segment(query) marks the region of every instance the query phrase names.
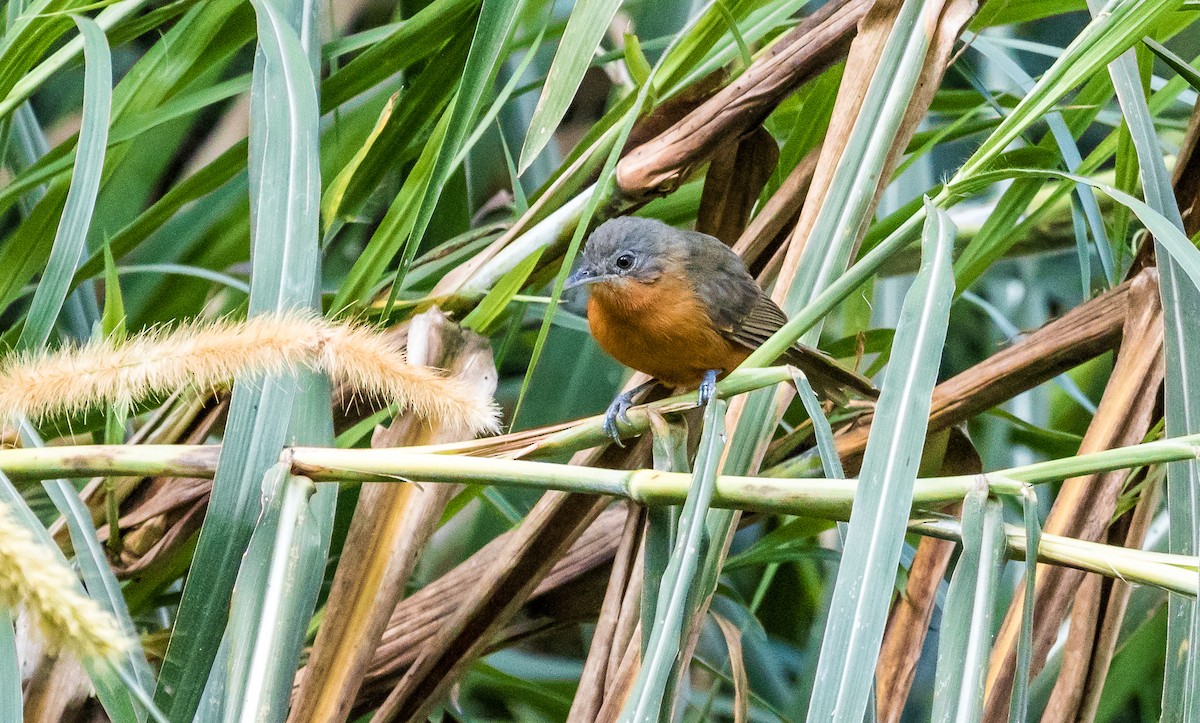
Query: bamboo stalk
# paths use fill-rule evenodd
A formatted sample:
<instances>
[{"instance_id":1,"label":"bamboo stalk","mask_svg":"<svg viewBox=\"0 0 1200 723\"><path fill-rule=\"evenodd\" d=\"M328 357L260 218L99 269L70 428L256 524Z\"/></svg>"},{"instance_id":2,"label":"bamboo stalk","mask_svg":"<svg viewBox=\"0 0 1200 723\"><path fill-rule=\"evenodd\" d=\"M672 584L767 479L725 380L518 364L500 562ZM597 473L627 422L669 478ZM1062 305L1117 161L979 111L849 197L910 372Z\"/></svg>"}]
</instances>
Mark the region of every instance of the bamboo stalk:
<instances>
[{"instance_id":1,"label":"bamboo stalk","mask_svg":"<svg viewBox=\"0 0 1200 723\"><path fill-rule=\"evenodd\" d=\"M368 449L342 449L318 447L294 447L284 450L284 459L292 464L292 473L316 480L355 483L417 480L435 483L474 483L623 496L648 505L676 504L685 498L690 475L652 470L616 470L531 461L429 453L402 448ZM64 477L109 476L167 476L212 478L221 449L219 445L81 445L0 450L0 471L15 480L37 480ZM1080 475L1192 459L1200 456L1200 433L985 473L981 477L994 494L1019 494L1025 484L1038 484ZM804 479L731 476L720 476L714 504L728 508L813 515L849 511L857 483L855 479ZM960 500L980 476L961 475L918 479L914 505L929 505Z\"/></svg>"},{"instance_id":2,"label":"bamboo stalk","mask_svg":"<svg viewBox=\"0 0 1200 723\"><path fill-rule=\"evenodd\" d=\"M536 462L421 453L398 449L343 449L298 447L284 450L294 472L318 481L375 482L418 480L434 483L470 482L622 496L647 505L679 504L686 498L691 475L650 470L616 470ZM184 477L212 477L221 447L198 445L97 445L0 450L0 470L17 480L104 475L166 475ZM1200 454L1200 434L988 473L919 479L914 489L914 508L931 507L960 499L982 479L994 494L1018 494L1024 486L1087 473L1188 459ZM1037 559L1050 564L1063 565L1196 596L1199 558L1130 549L1045 534ZM858 481L851 479L790 479L720 476L716 481L712 506L848 520ZM957 528L947 520L916 520L911 529L921 534L957 540ZM1009 549L1019 559L1024 551L1024 531L1012 525L1007 530Z\"/></svg>"},{"instance_id":3,"label":"bamboo stalk","mask_svg":"<svg viewBox=\"0 0 1200 723\"><path fill-rule=\"evenodd\" d=\"M678 504L686 498L691 475L650 470L616 470L537 462L422 453L401 449L349 449L294 447L283 452L294 473L316 480L354 483L419 480L431 483L470 482L620 496L648 505ZM93 445L0 450L0 471L16 479L117 475L212 477L221 448L213 445ZM993 494L1018 494L1026 485L1053 481L1083 474L1190 459L1200 454L1200 435L1191 435L976 475L937 477L917 480L914 493L914 508L931 507L960 499L982 479ZM1039 560L1162 587L1191 596L1197 594L1195 571L1200 565L1196 557L1141 551L1046 534L1039 552ZM724 508L847 519L855 498L856 479L794 479L718 476L712 505ZM912 529L918 533L955 539L953 522L917 520ZM1015 527L1008 529L1009 548L1020 556L1024 549L1023 531Z\"/></svg>"}]
</instances>

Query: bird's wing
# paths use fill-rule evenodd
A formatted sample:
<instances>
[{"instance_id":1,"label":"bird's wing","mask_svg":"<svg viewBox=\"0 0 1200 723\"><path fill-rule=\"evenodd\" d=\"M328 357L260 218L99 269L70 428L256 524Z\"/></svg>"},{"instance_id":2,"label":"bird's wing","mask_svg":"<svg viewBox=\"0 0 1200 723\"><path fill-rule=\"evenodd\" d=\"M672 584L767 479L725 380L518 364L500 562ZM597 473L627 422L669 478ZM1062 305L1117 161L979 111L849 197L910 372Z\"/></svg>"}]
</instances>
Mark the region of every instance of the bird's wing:
<instances>
[{"instance_id":1,"label":"bird's wing","mask_svg":"<svg viewBox=\"0 0 1200 723\"><path fill-rule=\"evenodd\" d=\"M713 325L728 341L755 350L788 321L786 314L763 292L737 255L720 241L710 236L696 232L680 232L689 236L688 253L685 262L685 274L695 285L694 292L703 301ZM836 399L844 398L842 389L851 389L865 396L874 397L877 393L870 381L861 375L842 366L830 356L810 347L795 345L782 356L784 361L803 370L815 388L824 396Z\"/></svg>"},{"instance_id":2,"label":"bird's wing","mask_svg":"<svg viewBox=\"0 0 1200 723\"><path fill-rule=\"evenodd\" d=\"M811 347L795 344L782 355L782 361L800 368L809 378L814 387L826 397L839 398L841 389L849 389L868 397L877 397L877 392L869 379L843 366L828 354ZM720 330L732 341L752 349L758 348L789 320L783 312L766 294L760 294L748 312L739 323L728 329Z\"/></svg>"}]
</instances>

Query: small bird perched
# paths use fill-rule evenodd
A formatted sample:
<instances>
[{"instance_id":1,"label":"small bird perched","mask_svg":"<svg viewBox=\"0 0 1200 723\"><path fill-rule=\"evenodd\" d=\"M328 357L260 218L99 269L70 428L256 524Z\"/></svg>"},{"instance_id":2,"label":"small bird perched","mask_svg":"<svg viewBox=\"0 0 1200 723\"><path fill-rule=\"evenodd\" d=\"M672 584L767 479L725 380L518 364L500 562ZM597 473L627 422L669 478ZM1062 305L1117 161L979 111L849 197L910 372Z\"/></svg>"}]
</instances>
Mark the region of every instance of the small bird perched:
<instances>
[{"instance_id":1,"label":"small bird perched","mask_svg":"<svg viewBox=\"0 0 1200 723\"><path fill-rule=\"evenodd\" d=\"M620 217L603 223L593 232L584 247L579 265L564 287L592 286L587 311L591 332L601 347L618 361L675 388L698 388L701 405L714 393L716 380L734 369L788 320L783 311L760 289L739 256L718 239L702 233L677 229L660 221L636 217ZM817 389L828 395L848 388L869 397L876 394L870 381L816 349L796 344L782 358L803 370ZM628 421L625 415L638 388L617 396L606 412L605 430L619 443L616 420Z\"/></svg>"}]
</instances>

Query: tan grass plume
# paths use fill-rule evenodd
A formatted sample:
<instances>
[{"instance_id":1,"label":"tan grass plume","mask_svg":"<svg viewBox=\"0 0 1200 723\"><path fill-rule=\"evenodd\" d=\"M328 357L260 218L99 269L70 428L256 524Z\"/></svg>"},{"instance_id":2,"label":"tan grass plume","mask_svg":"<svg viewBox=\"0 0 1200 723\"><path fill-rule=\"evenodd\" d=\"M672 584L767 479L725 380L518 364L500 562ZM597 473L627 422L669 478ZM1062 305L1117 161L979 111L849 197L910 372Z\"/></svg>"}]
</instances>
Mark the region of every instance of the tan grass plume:
<instances>
[{"instance_id":1,"label":"tan grass plume","mask_svg":"<svg viewBox=\"0 0 1200 723\"><path fill-rule=\"evenodd\" d=\"M129 649L130 641L122 632L115 618L97 603L79 592L77 578L46 546L38 542L28 529L15 520L7 504L0 502L0 606L14 610L21 609L34 621L48 645L57 650L66 650L80 658L114 661Z\"/></svg>"},{"instance_id":2,"label":"tan grass plume","mask_svg":"<svg viewBox=\"0 0 1200 723\"><path fill-rule=\"evenodd\" d=\"M10 419L21 414L39 420L58 413L75 414L106 405L129 406L135 401L188 388L211 389L226 385L237 375L276 373L308 368L328 373L334 383L346 383L364 397L390 401L453 428L475 432L496 430L498 413L493 401L464 381L448 378L435 369L407 364L403 351L378 331L356 324L326 320L307 313L295 312L279 315L259 315L246 320L196 324L144 332L116 345L108 340L44 353L17 354L0 361L0 414Z\"/></svg>"}]
</instances>

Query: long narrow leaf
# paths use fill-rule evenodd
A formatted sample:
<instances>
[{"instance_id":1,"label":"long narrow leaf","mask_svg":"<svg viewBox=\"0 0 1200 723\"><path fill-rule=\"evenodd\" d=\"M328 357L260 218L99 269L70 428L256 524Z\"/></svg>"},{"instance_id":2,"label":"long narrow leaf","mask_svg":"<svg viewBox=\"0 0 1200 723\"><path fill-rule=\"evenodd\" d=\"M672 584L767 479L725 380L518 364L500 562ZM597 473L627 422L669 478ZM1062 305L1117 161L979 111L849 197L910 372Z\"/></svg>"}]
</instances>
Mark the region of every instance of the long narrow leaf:
<instances>
[{"instance_id":1,"label":"long narrow leaf","mask_svg":"<svg viewBox=\"0 0 1200 723\"><path fill-rule=\"evenodd\" d=\"M872 433L864 455L860 483L866 492L852 514L831 604L838 614L830 616L823 640L808 721L859 721L865 713L906 526L938 364L945 339L950 304L954 290L949 258L955 231L944 211L928 208L922 268L905 298L891 360L884 379L876 416L889 422Z\"/></svg>"},{"instance_id":2,"label":"long narrow leaf","mask_svg":"<svg viewBox=\"0 0 1200 723\"><path fill-rule=\"evenodd\" d=\"M1033 618L1036 599L1036 584L1037 555L1040 543L1041 526L1038 516L1038 496L1032 487L1026 487L1021 498L1025 526L1026 546L1025 584L1021 627L1017 649L1017 660L1009 720L1013 723L1021 723L1027 719L1029 711L1029 695L1033 645Z\"/></svg>"},{"instance_id":3,"label":"long narrow leaf","mask_svg":"<svg viewBox=\"0 0 1200 723\"><path fill-rule=\"evenodd\" d=\"M596 51L621 3L621 0L582 0L574 5L529 125L529 130L519 156L518 173L523 173L532 163L553 136L573 99Z\"/></svg>"},{"instance_id":4,"label":"long narrow leaf","mask_svg":"<svg viewBox=\"0 0 1200 723\"><path fill-rule=\"evenodd\" d=\"M276 312L313 304L318 276L318 216L320 184L318 157L318 106L310 56L314 44L298 37L292 26L314 29L313 7L303 3L292 8L302 16L285 18L271 3L255 2L260 40L252 84L250 162L254 267L251 280L250 313ZM202 580L191 575L185 588L155 698L173 720L191 720L205 694L217 649L225 631L229 600L239 565L261 510L260 482L268 468L278 462L297 400L309 407L324 393L324 408L328 414L327 388L305 372L302 380L287 376L235 382L223 450L192 567L207 571ZM246 701L246 677L211 687L211 700ZM244 659L251 654L246 638L233 635L225 648L231 658ZM217 703L205 707L205 715L222 718L225 713ZM279 659L273 665L294 667L296 661ZM310 602L309 594L294 602L299 609ZM252 693L270 699L273 692L256 690ZM224 681L224 669L212 675Z\"/></svg>"},{"instance_id":5,"label":"long narrow leaf","mask_svg":"<svg viewBox=\"0 0 1200 723\"><path fill-rule=\"evenodd\" d=\"M85 64L85 86L84 109L76 164L48 264L32 301L17 347L27 349L40 347L47 341L66 299L70 284L83 255L104 165L112 97L112 80L111 59L107 41L102 30L91 20L77 16L75 20L84 40Z\"/></svg>"},{"instance_id":6,"label":"long narrow leaf","mask_svg":"<svg viewBox=\"0 0 1200 723\"><path fill-rule=\"evenodd\" d=\"M637 679L620 718L625 723L649 723L660 720L660 712L670 701L663 701L675 661L682 648L687 622L694 612L688 605L698 564L710 539L706 540L705 516L709 508L724 445L724 416L727 404L723 400L711 399L705 409L704 427L690 494L681 511L677 536L671 556L661 581L647 580L646 584L660 587L653 625L648 636L645 655Z\"/></svg>"},{"instance_id":7,"label":"long narrow leaf","mask_svg":"<svg viewBox=\"0 0 1200 723\"><path fill-rule=\"evenodd\" d=\"M946 599L940 632L932 720L940 722L979 720L982 715L984 690L995 605L996 585L1005 547L1004 526L999 502L988 498L986 488L971 492L964 502L962 516L963 552L958 559Z\"/></svg>"}]
</instances>

